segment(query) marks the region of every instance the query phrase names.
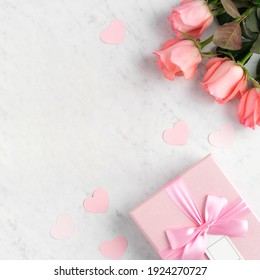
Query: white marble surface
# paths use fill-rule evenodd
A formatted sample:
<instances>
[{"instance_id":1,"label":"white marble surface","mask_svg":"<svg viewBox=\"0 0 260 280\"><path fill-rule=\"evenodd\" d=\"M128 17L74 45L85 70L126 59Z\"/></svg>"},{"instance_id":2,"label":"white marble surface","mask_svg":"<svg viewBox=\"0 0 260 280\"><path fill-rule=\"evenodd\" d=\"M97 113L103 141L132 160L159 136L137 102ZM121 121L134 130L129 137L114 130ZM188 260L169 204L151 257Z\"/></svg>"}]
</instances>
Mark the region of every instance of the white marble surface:
<instances>
[{"instance_id":1,"label":"white marble surface","mask_svg":"<svg viewBox=\"0 0 260 280\"><path fill-rule=\"evenodd\" d=\"M124 259L156 259L157 257L129 217L129 211L161 186L209 153L213 154L255 212L260 216L260 128L253 131L240 126L236 119L236 107L234 103L223 106L216 104L200 87L199 82L204 69L200 69L197 77L189 81L179 78L172 82L165 80L157 67L152 52L173 35L167 17L172 6L179 1L169 0L162 1L154 0L131 1L105 0L0 0L0 221L0 259L104 259L98 249L100 242L122 233L130 242ZM183 147L169 146L162 141L161 133L179 119L187 121L190 127L190 137L187 145ZM207 141L207 135L228 120L236 127L236 140L231 149L213 148ZM99 33L114 18L122 19L126 25L126 37L123 45L113 46L106 45L99 40ZM82 207L83 199L101 186L108 191L110 198L109 211L105 214L89 214ZM74 218L78 231L70 238L62 242L51 238L49 232L55 222L56 216L61 213L68 213ZM252 69L256 62L256 58L251 63Z\"/></svg>"}]
</instances>

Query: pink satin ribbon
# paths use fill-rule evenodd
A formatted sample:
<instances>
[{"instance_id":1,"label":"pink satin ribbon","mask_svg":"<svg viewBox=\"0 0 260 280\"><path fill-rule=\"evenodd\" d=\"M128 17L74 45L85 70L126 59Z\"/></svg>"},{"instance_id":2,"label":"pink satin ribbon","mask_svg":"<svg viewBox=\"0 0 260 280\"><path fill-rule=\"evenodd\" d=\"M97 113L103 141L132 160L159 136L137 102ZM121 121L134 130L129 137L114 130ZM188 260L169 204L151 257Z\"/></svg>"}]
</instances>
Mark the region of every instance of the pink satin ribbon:
<instances>
[{"instance_id":1,"label":"pink satin ribbon","mask_svg":"<svg viewBox=\"0 0 260 280\"><path fill-rule=\"evenodd\" d=\"M247 221L243 219L250 211L245 202L239 197L234 201L228 204L227 198L213 195L207 195L205 203L204 215L202 216L194 202L185 182L181 179L178 179L170 186L165 189L165 190L173 201L188 218L195 223L196 227L172 228L165 231L170 247L160 252L159 253L162 259L181 259L185 260L198 259L203 259L205 251L207 247L207 234L218 235L225 235L231 237L241 237L245 236L248 230L248 225Z\"/></svg>"}]
</instances>

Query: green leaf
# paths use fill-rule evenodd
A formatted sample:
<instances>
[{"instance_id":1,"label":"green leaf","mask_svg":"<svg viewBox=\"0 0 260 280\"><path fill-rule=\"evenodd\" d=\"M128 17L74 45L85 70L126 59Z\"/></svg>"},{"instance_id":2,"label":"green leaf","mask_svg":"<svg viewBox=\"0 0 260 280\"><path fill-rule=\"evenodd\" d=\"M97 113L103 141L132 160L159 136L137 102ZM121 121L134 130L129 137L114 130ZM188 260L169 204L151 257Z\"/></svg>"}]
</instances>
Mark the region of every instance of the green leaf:
<instances>
[{"instance_id":1,"label":"green leaf","mask_svg":"<svg viewBox=\"0 0 260 280\"><path fill-rule=\"evenodd\" d=\"M242 48L239 50L235 51L231 51L231 53L232 53L234 57L237 62L243 60L245 56L249 53L251 49L253 44L254 44L254 41L250 41L252 42L243 42L242 44ZM247 63L247 61L244 62Z\"/></svg>"},{"instance_id":2,"label":"green leaf","mask_svg":"<svg viewBox=\"0 0 260 280\"><path fill-rule=\"evenodd\" d=\"M257 17L259 21L260 19L260 8L257 8L256 11Z\"/></svg>"},{"instance_id":3,"label":"green leaf","mask_svg":"<svg viewBox=\"0 0 260 280\"><path fill-rule=\"evenodd\" d=\"M259 59L256 69L256 74L255 81L256 79L259 83L260 79L260 59Z\"/></svg>"},{"instance_id":4,"label":"green leaf","mask_svg":"<svg viewBox=\"0 0 260 280\"><path fill-rule=\"evenodd\" d=\"M251 5L250 1L244 1L238 0L234 0L233 3L235 4L236 8L239 8L237 9L241 8L245 8L246 6L246 8L251 6Z\"/></svg>"},{"instance_id":5,"label":"green leaf","mask_svg":"<svg viewBox=\"0 0 260 280\"><path fill-rule=\"evenodd\" d=\"M260 35L259 35L253 45L250 51L257 54L260 54Z\"/></svg>"},{"instance_id":6,"label":"green leaf","mask_svg":"<svg viewBox=\"0 0 260 280\"><path fill-rule=\"evenodd\" d=\"M231 16L226 13L224 13L222 14L217 16L218 23L221 25L225 24L226 23L231 22L233 19Z\"/></svg>"},{"instance_id":7,"label":"green leaf","mask_svg":"<svg viewBox=\"0 0 260 280\"><path fill-rule=\"evenodd\" d=\"M260 58L257 65L256 74L260 76Z\"/></svg>"},{"instance_id":8,"label":"green leaf","mask_svg":"<svg viewBox=\"0 0 260 280\"><path fill-rule=\"evenodd\" d=\"M254 11L250 13L247 17L245 23L247 28L252 32L258 33L259 31L259 26L258 28L259 20L257 17L257 15L256 11Z\"/></svg>"},{"instance_id":9,"label":"green leaf","mask_svg":"<svg viewBox=\"0 0 260 280\"><path fill-rule=\"evenodd\" d=\"M225 24L218 27L214 35L213 40L214 44L222 48L232 50L236 50L241 49L242 45L242 39L241 41L242 35L241 30L239 22L231 22Z\"/></svg>"},{"instance_id":10,"label":"green leaf","mask_svg":"<svg viewBox=\"0 0 260 280\"><path fill-rule=\"evenodd\" d=\"M233 2L231 1L233 0L221 0L221 2L225 10L228 14L234 18L239 18L240 16L240 14L237 8Z\"/></svg>"},{"instance_id":11,"label":"green leaf","mask_svg":"<svg viewBox=\"0 0 260 280\"><path fill-rule=\"evenodd\" d=\"M256 0L252 3L257 7L260 7L260 0Z\"/></svg>"},{"instance_id":12,"label":"green leaf","mask_svg":"<svg viewBox=\"0 0 260 280\"><path fill-rule=\"evenodd\" d=\"M222 57L223 55L221 54L224 54L224 56L228 56L227 55L231 58L234 58L237 62L242 60L250 51L255 41L255 40L251 41L242 42L242 48L239 50L226 50L222 48L218 47L217 47L216 51L218 55Z\"/></svg>"},{"instance_id":13,"label":"green leaf","mask_svg":"<svg viewBox=\"0 0 260 280\"><path fill-rule=\"evenodd\" d=\"M250 40L255 40L257 36L257 34L249 30L244 21L242 21L240 25L242 32L243 37Z\"/></svg>"}]
</instances>

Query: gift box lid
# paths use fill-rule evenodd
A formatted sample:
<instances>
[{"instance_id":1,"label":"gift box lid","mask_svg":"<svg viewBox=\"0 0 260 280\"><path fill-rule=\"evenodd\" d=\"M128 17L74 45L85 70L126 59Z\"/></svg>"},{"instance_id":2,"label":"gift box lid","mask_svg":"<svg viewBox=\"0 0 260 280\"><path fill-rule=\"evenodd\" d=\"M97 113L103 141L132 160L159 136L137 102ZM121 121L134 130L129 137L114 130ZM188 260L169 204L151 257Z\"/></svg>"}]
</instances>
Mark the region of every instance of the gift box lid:
<instances>
[{"instance_id":1,"label":"gift box lid","mask_svg":"<svg viewBox=\"0 0 260 280\"><path fill-rule=\"evenodd\" d=\"M232 201L240 196L237 190L216 162L211 154L204 158L204 159L175 179L170 182L136 208L131 211L130 215L153 247L158 253L169 246L168 241L165 234L165 230L169 228L177 228L191 226L195 224L187 217L183 213L170 198L165 189L173 184L180 177L188 187L193 199L199 210L202 214L206 195L210 195L224 196L228 201ZM250 212L246 217L248 224L248 231L246 237L234 237L230 238L244 259L260 259L260 222L251 209Z\"/></svg>"}]
</instances>

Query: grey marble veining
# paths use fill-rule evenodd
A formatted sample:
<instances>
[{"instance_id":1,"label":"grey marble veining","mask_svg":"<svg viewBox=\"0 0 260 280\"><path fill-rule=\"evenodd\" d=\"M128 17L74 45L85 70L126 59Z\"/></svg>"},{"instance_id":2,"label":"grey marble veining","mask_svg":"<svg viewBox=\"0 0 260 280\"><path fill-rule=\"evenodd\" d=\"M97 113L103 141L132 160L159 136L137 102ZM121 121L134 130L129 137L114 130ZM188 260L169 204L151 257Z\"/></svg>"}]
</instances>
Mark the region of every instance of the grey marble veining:
<instances>
[{"instance_id":1,"label":"grey marble veining","mask_svg":"<svg viewBox=\"0 0 260 280\"><path fill-rule=\"evenodd\" d=\"M240 126L236 119L236 102L222 106L217 104L201 88L199 84L204 70L200 67L197 77L188 81L178 77L174 82L165 80L157 67L152 52L173 36L167 18L171 8L178 1L138 0L127 1L109 0L88 1L84 0L0 0L0 232L0 259L104 259L97 248L104 239L111 239L118 234L124 235L130 244L123 259L154 259L158 258L129 217L129 211L164 184L209 153L214 153L218 161L258 216L260 216L260 150L259 146L260 128L253 131ZM164 144L161 133L179 119L186 120L190 128L190 136L186 147L177 147ZM207 141L208 134L228 120L236 129L236 140L231 149L213 148ZM82 207L83 200L98 187L103 187L108 191L110 199L109 211L104 214L89 214ZM106 45L99 40L99 33L114 18L122 19L126 26L126 37L123 44L116 46ZM69 239L62 241L53 240L48 233L55 222L56 216L61 213L69 213L77 225L76 233ZM252 72L257 59L255 56L250 65Z\"/></svg>"}]
</instances>

